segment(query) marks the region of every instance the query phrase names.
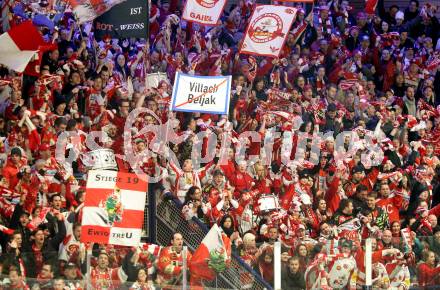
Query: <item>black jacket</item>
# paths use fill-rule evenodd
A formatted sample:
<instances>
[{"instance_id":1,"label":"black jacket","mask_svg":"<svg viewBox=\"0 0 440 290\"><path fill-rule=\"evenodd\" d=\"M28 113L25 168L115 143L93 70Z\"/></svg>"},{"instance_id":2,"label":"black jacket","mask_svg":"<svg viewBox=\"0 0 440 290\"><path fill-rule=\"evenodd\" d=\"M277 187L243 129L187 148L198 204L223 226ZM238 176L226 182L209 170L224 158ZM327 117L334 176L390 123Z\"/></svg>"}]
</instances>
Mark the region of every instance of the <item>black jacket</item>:
<instances>
[{"instance_id":1,"label":"black jacket","mask_svg":"<svg viewBox=\"0 0 440 290\"><path fill-rule=\"evenodd\" d=\"M43 258L43 262L49 262L55 266L58 261L58 251L60 243L61 243L66 235L66 229L63 221L58 221L58 233L52 238L46 239L41 250ZM30 251L24 252L22 254L23 259L26 271L28 277L34 278L38 275L36 267L36 258L34 253L31 249Z\"/></svg>"},{"instance_id":2,"label":"black jacket","mask_svg":"<svg viewBox=\"0 0 440 290\"><path fill-rule=\"evenodd\" d=\"M299 290L306 289L306 285L304 275L304 273L300 272L300 271L294 274L289 271L291 270L285 269L282 272L281 282L282 288L284 290Z\"/></svg>"}]
</instances>

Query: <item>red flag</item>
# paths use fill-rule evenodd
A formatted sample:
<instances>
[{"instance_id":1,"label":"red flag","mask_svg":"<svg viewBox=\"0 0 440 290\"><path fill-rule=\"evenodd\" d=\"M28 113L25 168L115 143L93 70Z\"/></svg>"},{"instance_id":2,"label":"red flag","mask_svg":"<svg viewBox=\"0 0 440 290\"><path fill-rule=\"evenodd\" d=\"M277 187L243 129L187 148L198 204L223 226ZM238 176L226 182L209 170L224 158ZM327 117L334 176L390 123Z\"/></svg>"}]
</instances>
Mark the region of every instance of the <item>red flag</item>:
<instances>
[{"instance_id":1,"label":"red flag","mask_svg":"<svg viewBox=\"0 0 440 290\"><path fill-rule=\"evenodd\" d=\"M213 226L205 237L202 242L193 255L189 263L189 267L191 275L200 279L209 280L211 281L215 279L217 273L212 264L214 257L219 257L224 258L224 262L228 264L230 259L231 253L231 244L230 240L220 229L217 224Z\"/></svg>"},{"instance_id":2,"label":"red flag","mask_svg":"<svg viewBox=\"0 0 440 290\"><path fill-rule=\"evenodd\" d=\"M0 231L8 235L12 235L14 232L14 230L12 229L10 229L2 225L0 225Z\"/></svg>"},{"instance_id":3,"label":"red flag","mask_svg":"<svg viewBox=\"0 0 440 290\"><path fill-rule=\"evenodd\" d=\"M18 72L23 72L28 64L33 58L41 45L45 43L41 35L30 19L14 27L7 32L0 35L0 41L2 44L0 47L0 63L1 63Z\"/></svg>"},{"instance_id":4,"label":"red flag","mask_svg":"<svg viewBox=\"0 0 440 290\"><path fill-rule=\"evenodd\" d=\"M26 68L24 72L24 74L37 77L40 76L40 67L43 55L45 52L50 51L57 49L57 44L48 43L42 42L42 43L38 45L38 53L34 60L30 62L29 63Z\"/></svg>"},{"instance_id":5,"label":"red flag","mask_svg":"<svg viewBox=\"0 0 440 290\"><path fill-rule=\"evenodd\" d=\"M365 11L365 13L370 14L375 14L375 10L378 3L378 0L366 0Z\"/></svg>"}]
</instances>

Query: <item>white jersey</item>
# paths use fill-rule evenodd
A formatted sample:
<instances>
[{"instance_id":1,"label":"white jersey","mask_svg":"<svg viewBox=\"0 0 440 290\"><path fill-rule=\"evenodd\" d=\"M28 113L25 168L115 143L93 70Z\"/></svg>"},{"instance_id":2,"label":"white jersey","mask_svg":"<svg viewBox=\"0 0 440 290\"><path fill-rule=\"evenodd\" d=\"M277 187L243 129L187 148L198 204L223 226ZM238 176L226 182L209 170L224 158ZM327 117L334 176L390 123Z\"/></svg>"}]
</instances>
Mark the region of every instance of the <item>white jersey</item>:
<instances>
[{"instance_id":1,"label":"white jersey","mask_svg":"<svg viewBox=\"0 0 440 290\"><path fill-rule=\"evenodd\" d=\"M328 280L329 286L335 289L356 289L357 267L356 261L353 256L345 257L343 256L338 258L334 261L333 265L329 265Z\"/></svg>"}]
</instances>

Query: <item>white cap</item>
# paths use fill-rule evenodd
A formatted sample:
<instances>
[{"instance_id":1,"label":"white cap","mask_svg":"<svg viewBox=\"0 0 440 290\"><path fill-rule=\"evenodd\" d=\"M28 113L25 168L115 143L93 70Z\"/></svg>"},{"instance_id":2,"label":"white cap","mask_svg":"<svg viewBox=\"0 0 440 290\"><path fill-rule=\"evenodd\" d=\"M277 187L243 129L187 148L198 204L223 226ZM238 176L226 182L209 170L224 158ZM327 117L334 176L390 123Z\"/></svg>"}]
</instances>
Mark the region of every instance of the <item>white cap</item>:
<instances>
[{"instance_id":1,"label":"white cap","mask_svg":"<svg viewBox=\"0 0 440 290\"><path fill-rule=\"evenodd\" d=\"M402 19L403 21L404 17L404 13L402 11L398 11L395 16L395 19Z\"/></svg>"}]
</instances>

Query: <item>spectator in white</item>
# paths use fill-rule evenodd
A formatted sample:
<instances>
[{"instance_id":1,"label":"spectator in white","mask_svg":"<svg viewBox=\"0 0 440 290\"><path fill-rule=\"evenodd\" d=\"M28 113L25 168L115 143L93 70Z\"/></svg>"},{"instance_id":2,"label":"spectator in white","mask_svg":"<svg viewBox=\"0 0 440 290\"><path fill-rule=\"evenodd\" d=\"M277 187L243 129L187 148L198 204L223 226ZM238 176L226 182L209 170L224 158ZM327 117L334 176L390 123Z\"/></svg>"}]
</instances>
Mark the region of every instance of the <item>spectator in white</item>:
<instances>
[{"instance_id":1,"label":"spectator in white","mask_svg":"<svg viewBox=\"0 0 440 290\"><path fill-rule=\"evenodd\" d=\"M201 189L201 180L206 174L207 169L213 164L209 163L204 167L194 171L193 165L191 159L188 159L183 162L182 169L181 169L172 162L170 162L170 169L174 172L176 176L175 183L175 190L177 198L183 203L185 198L186 193L191 186L197 186Z\"/></svg>"},{"instance_id":2,"label":"spectator in white","mask_svg":"<svg viewBox=\"0 0 440 290\"><path fill-rule=\"evenodd\" d=\"M59 260L63 261L66 263L71 262L75 263L79 263L78 259L79 257L80 249L81 245L83 248L84 246L85 245L80 243L81 229L81 225L77 223L73 225L72 232L66 236L66 237L60 245Z\"/></svg>"}]
</instances>

